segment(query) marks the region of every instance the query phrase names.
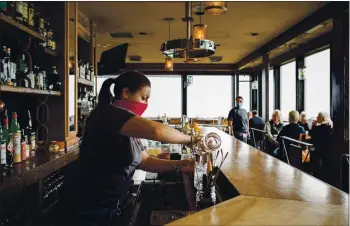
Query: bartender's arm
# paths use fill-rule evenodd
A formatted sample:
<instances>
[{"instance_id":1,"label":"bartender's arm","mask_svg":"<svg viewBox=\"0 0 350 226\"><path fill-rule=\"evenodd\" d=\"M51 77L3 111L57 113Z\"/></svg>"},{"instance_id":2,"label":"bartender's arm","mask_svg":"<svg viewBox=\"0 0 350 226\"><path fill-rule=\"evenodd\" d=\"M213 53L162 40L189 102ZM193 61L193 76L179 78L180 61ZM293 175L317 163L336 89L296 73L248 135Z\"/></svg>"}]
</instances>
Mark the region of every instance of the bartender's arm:
<instances>
[{"instance_id":1,"label":"bartender's arm","mask_svg":"<svg viewBox=\"0 0 350 226\"><path fill-rule=\"evenodd\" d=\"M196 138L194 138L168 126L161 123L155 122L138 116L134 116L125 122L119 133L125 136L140 138L158 141L166 143L180 144L184 144L186 145L191 143L194 144L199 140Z\"/></svg>"},{"instance_id":2,"label":"bartender's arm","mask_svg":"<svg viewBox=\"0 0 350 226\"><path fill-rule=\"evenodd\" d=\"M149 156L147 152L143 150L142 155L142 160L140 166L139 164L139 169L149 172L169 172L178 170L184 172L193 172L194 170L194 161L188 160L165 160L156 158Z\"/></svg>"}]
</instances>

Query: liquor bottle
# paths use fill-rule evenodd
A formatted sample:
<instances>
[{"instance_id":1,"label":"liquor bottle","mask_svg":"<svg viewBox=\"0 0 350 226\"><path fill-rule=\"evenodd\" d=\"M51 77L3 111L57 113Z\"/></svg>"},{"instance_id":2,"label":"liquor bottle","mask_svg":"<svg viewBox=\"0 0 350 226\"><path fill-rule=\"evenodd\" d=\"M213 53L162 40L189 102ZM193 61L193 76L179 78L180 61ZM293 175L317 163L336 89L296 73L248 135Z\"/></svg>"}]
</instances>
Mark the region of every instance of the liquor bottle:
<instances>
[{"instance_id":1,"label":"liquor bottle","mask_svg":"<svg viewBox=\"0 0 350 226\"><path fill-rule=\"evenodd\" d=\"M17 164L18 160L20 161L20 151L21 153L20 144L20 133L18 134L19 127L18 126L17 117L17 113L15 112L12 113L12 118L11 123L9 136L10 138L10 140L8 144L8 149L11 153L13 157L13 162ZM19 160L18 158L18 153L19 154Z\"/></svg>"},{"instance_id":2,"label":"liquor bottle","mask_svg":"<svg viewBox=\"0 0 350 226\"><path fill-rule=\"evenodd\" d=\"M6 165L6 141L5 137L3 133L2 127L0 127L0 162L1 168L4 168Z\"/></svg>"},{"instance_id":3,"label":"liquor bottle","mask_svg":"<svg viewBox=\"0 0 350 226\"><path fill-rule=\"evenodd\" d=\"M11 145L9 150L9 144L11 140L12 134L10 136L10 132L8 124L8 119L7 110L5 110L4 118L4 122L3 133L4 140L6 140L6 168L8 169L12 168L13 158L12 150L13 146L12 147L13 143Z\"/></svg>"},{"instance_id":4,"label":"liquor bottle","mask_svg":"<svg viewBox=\"0 0 350 226\"><path fill-rule=\"evenodd\" d=\"M34 3L32 2L31 1L28 5L28 24L30 28L34 29L35 25L35 16Z\"/></svg>"},{"instance_id":5,"label":"liquor bottle","mask_svg":"<svg viewBox=\"0 0 350 226\"><path fill-rule=\"evenodd\" d=\"M24 79L28 71L28 65L26 57L27 56L23 53L22 53L18 55L17 60L17 71L16 78L13 79L16 79L18 83L18 81L23 80L22 86L26 87L27 89L29 86L28 81Z\"/></svg>"},{"instance_id":6,"label":"liquor bottle","mask_svg":"<svg viewBox=\"0 0 350 226\"><path fill-rule=\"evenodd\" d=\"M30 144L30 156L35 156L36 144L36 137L35 132L32 128L32 123L30 111L28 109L28 124L26 129L26 133L28 137L28 141Z\"/></svg>"},{"instance_id":7,"label":"liquor bottle","mask_svg":"<svg viewBox=\"0 0 350 226\"><path fill-rule=\"evenodd\" d=\"M7 53L6 49L7 50L6 46L2 46L2 48L0 50L0 79L1 83L2 83L6 81L6 77L5 73L8 73L5 71L5 67L8 68L5 65L5 58Z\"/></svg>"},{"instance_id":8,"label":"liquor bottle","mask_svg":"<svg viewBox=\"0 0 350 226\"><path fill-rule=\"evenodd\" d=\"M19 2L15 2L15 18L17 22L22 23L23 21L23 2L21 1L17 1Z\"/></svg>"},{"instance_id":9,"label":"liquor bottle","mask_svg":"<svg viewBox=\"0 0 350 226\"><path fill-rule=\"evenodd\" d=\"M7 16L10 18L14 18L15 12L15 8L14 10L15 6L14 8L15 3L12 1L7 1Z\"/></svg>"},{"instance_id":10,"label":"liquor bottle","mask_svg":"<svg viewBox=\"0 0 350 226\"><path fill-rule=\"evenodd\" d=\"M8 82L10 85L17 86L17 79L16 75L17 71L17 65L13 60L11 56L11 50L12 49L8 48L8 53L10 61L9 62L9 73Z\"/></svg>"},{"instance_id":11,"label":"liquor bottle","mask_svg":"<svg viewBox=\"0 0 350 226\"><path fill-rule=\"evenodd\" d=\"M42 75L42 81L43 79L42 83L43 81L42 88L45 90L49 89L48 88L48 77L46 73L46 71L41 71Z\"/></svg>"},{"instance_id":12,"label":"liquor bottle","mask_svg":"<svg viewBox=\"0 0 350 226\"><path fill-rule=\"evenodd\" d=\"M28 2L23 1L22 4L22 13L23 23L26 25L28 25L29 20L28 19Z\"/></svg>"},{"instance_id":13,"label":"liquor bottle","mask_svg":"<svg viewBox=\"0 0 350 226\"><path fill-rule=\"evenodd\" d=\"M7 15L7 2L5 1L0 1L0 14Z\"/></svg>"},{"instance_id":14,"label":"liquor bottle","mask_svg":"<svg viewBox=\"0 0 350 226\"><path fill-rule=\"evenodd\" d=\"M25 161L27 157L27 148L26 149L27 143L27 137L25 133L25 131L23 128L21 131L21 161ZM28 151L28 155L29 153ZM29 148L28 150L29 151Z\"/></svg>"},{"instance_id":15,"label":"liquor bottle","mask_svg":"<svg viewBox=\"0 0 350 226\"><path fill-rule=\"evenodd\" d=\"M56 66L54 66L53 65L52 70L49 80L49 89L57 91L60 91L61 87L61 82L59 78L59 74L58 74Z\"/></svg>"}]
</instances>

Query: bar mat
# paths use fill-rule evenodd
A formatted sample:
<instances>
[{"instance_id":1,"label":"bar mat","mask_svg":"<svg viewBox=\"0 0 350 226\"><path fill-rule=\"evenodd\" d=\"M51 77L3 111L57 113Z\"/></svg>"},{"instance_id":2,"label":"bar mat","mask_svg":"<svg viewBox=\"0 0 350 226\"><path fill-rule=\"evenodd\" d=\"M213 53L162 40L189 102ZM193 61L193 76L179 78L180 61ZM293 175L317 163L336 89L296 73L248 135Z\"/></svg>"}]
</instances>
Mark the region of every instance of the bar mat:
<instances>
[{"instance_id":1,"label":"bar mat","mask_svg":"<svg viewBox=\"0 0 350 226\"><path fill-rule=\"evenodd\" d=\"M171 222L187 216L193 213L195 213L195 211L188 211L170 210L167 210L163 211L152 211L150 221L150 225L153 226L159 226L167 224Z\"/></svg>"}]
</instances>

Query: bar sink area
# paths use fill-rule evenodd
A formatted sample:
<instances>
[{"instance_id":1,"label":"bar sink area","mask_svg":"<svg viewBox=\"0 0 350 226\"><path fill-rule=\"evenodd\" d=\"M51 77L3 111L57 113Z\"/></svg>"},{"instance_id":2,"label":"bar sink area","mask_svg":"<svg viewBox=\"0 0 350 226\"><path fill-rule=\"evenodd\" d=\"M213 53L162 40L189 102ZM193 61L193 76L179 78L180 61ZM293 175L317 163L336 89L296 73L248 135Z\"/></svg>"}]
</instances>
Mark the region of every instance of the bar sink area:
<instances>
[{"instance_id":1,"label":"bar sink area","mask_svg":"<svg viewBox=\"0 0 350 226\"><path fill-rule=\"evenodd\" d=\"M190 215L202 209L196 206L196 190L193 182L194 176L186 173L173 172L175 173L164 173L160 174L154 173L145 173L145 179L141 183L135 182L134 183L133 187L139 187L139 193L136 198L135 203L130 211L129 219L126 219L129 225L140 226L165 225L179 219ZM239 196L239 194L235 187L231 184L223 174L219 172L216 189L216 204L220 203L229 199Z\"/></svg>"}]
</instances>

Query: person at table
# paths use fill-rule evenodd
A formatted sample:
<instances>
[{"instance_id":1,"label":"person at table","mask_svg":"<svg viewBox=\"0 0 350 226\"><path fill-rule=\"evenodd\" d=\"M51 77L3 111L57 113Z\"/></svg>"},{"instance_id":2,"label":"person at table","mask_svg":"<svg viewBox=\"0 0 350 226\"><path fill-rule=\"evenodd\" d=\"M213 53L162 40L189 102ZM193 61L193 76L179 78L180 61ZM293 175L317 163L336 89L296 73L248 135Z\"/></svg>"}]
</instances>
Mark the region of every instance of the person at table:
<instances>
[{"instance_id":1,"label":"person at table","mask_svg":"<svg viewBox=\"0 0 350 226\"><path fill-rule=\"evenodd\" d=\"M278 148L274 151L274 155L279 158L282 158L283 150L284 147L282 141L282 136L291 138L297 140L299 140L300 134L305 134L305 132L304 128L299 125L298 126L299 116L299 112L294 110L289 112L289 116L288 121L289 119L289 124L283 127L282 128L282 129L278 135L277 140L279 143L280 148ZM290 141L286 140L284 140L285 148L288 149L290 144Z\"/></svg>"},{"instance_id":2,"label":"person at table","mask_svg":"<svg viewBox=\"0 0 350 226\"><path fill-rule=\"evenodd\" d=\"M77 171L74 182L69 185L65 208L71 207L68 212L75 212L75 225L109 225L116 215L121 204L125 198L131 180L136 168L150 172L167 172L174 171L193 172L195 162L188 160L164 160L150 157L145 150L139 138L175 144L195 145L200 139L182 133L168 126L141 117L147 107L151 94L151 83L145 75L137 72L130 71L123 73L116 78L109 78L103 84L99 94L98 104L87 119L83 134ZM114 87L114 96L110 93L112 83Z\"/></svg>"},{"instance_id":3,"label":"person at table","mask_svg":"<svg viewBox=\"0 0 350 226\"><path fill-rule=\"evenodd\" d=\"M307 140L314 145L315 151L311 153L311 160L313 175L326 182L329 182L328 174L329 174L331 167L331 163L327 157L328 152L332 151L332 129L333 125L332 121L329 116L327 112L319 112L318 116L316 121L313 121L313 126L309 133L310 133L311 139Z\"/></svg>"},{"instance_id":4,"label":"person at table","mask_svg":"<svg viewBox=\"0 0 350 226\"><path fill-rule=\"evenodd\" d=\"M247 115L249 121L253 116L252 112L250 111L249 112L248 110Z\"/></svg>"},{"instance_id":5,"label":"person at table","mask_svg":"<svg viewBox=\"0 0 350 226\"><path fill-rule=\"evenodd\" d=\"M305 132L309 132L310 129L309 128L307 121L307 115L305 111L303 111L300 115L300 119L298 123L298 125L302 126L304 128Z\"/></svg>"},{"instance_id":6,"label":"person at table","mask_svg":"<svg viewBox=\"0 0 350 226\"><path fill-rule=\"evenodd\" d=\"M253 118L249 119L249 128L253 128L255 129L262 130L263 132L265 124L264 120L260 117L259 118L258 112L257 110L253 110L252 113L252 117ZM264 133L262 132L251 130L251 135L254 134L255 146L257 149L259 146L260 141L262 141L264 137ZM251 137L252 139L252 136Z\"/></svg>"},{"instance_id":7,"label":"person at table","mask_svg":"<svg viewBox=\"0 0 350 226\"><path fill-rule=\"evenodd\" d=\"M264 130L265 130L266 142L267 146L266 151L268 154L272 155L274 150L279 147L279 142L278 144L277 137L278 135L282 129L283 125L281 121L281 111L277 109L273 111L271 120L270 120L267 122L266 122Z\"/></svg>"},{"instance_id":8,"label":"person at table","mask_svg":"<svg viewBox=\"0 0 350 226\"><path fill-rule=\"evenodd\" d=\"M249 124L247 115L247 111L243 108L243 97L239 96L237 97L236 98L236 106L232 109L230 111L228 115L229 126L232 128L233 134L236 138L246 143L247 143L247 139L249 132Z\"/></svg>"}]
</instances>

